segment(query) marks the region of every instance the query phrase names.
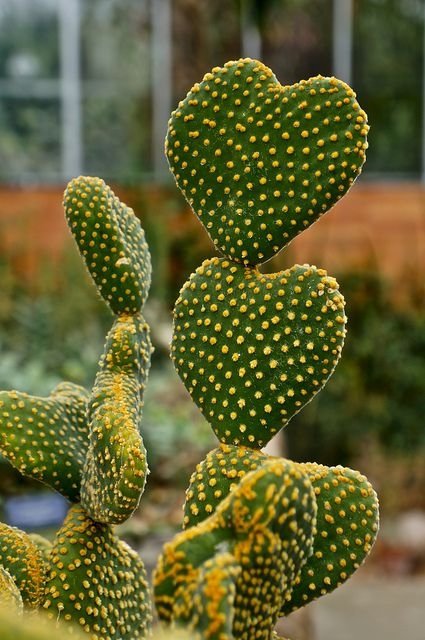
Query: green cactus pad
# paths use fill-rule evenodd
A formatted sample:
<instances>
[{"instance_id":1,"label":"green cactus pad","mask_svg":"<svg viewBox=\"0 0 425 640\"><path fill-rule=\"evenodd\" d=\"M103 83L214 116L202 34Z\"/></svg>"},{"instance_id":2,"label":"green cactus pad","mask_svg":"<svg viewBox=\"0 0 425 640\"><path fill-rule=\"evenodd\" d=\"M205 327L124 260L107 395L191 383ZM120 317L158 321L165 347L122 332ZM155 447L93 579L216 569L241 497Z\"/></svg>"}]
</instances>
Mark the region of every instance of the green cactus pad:
<instances>
[{"instance_id":1,"label":"green cactus pad","mask_svg":"<svg viewBox=\"0 0 425 640\"><path fill-rule=\"evenodd\" d=\"M282 607L281 614L286 615L316 598L331 592L349 578L365 560L376 538L379 521L378 501L375 492L366 478L356 471L341 467L328 467L312 463L294 463L293 465L308 475L316 496L317 506L317 531L314 538L313 553L295 581L293 590ZM208 453L192 475L186 495L184 526L189 527L201 522L211 515L249 472L259 468L273 458L261 452L241 447L222 445Z\"/></svg>"},{"instance_id":2,"label":"green cactus pad","mask_svg":"<svg viewBox=\"0 0 425 640\"><path fill-rule=\"evenodd\" d=\"M120 201L102 179L92 177L79 177L72 180L68 185L64 195L64 205L67 222L91 276L101 296L115 314L134 314L140 311L147 298L151 276L151 260L143 229L133 211Z\"/></svg>"},{"instance_id":3,"label":"green cactus pad","mask_svg":"<svg viewBox=\"0 0 425 640\"><path fill-rule=\"evenodd\" d=\"M86 415L88 394L82 387L69 383L61 383L54 389L48 398L37 397L16 391L0 391L0 453L24 475L43 482L73 501L79 500L82 469L86 455L88 430Z\"/></svg>"},{"instance_id":4,"label":"green cactus pad","mask_svg":"<svg viewBox=\"0 0 425 640\"><path fill-rule=\"evenodd\" d=\"M244 59L215 68L200 83L195 85L171 116L166 141L166 154L177 184L207 230L216 247L232 260L253 265L264 263L333 206L348 190L360 171L365 160L366 138L368 130L367 117L357 102L354 91L340 80L318 76L291 86L281 86L270 69L256 60Z\"/></svg>"},{"instance_id":5,"label":"green cactus pad","mask_svg":"<svg viewBox=\"0 0 425 640\"><path fill-rule=\"evenodd\" d=\"M233 640L232 630L234 622L232 612L234 605L236 592L235 583L242 570L232 555L228 553L221 553L203 563L197 582L191 586L196 588L191 595L193 603L193 608L191 612L191 619L187 619L188 609L187 605L188 593L181 593L174 607L174 620L176 624L181 623L185 625L189 623L191 628L195 630L200 638L217 638L221 640Z\"/></svg>"},{"instance_id":6,"label":"green cactus pad","mask_svg":"<svg viewBox=\"0 0 425 640\"><path fill-rule=\"evenodd\" d=\"M0 565L0 612L7 611L13 611L15 615L23 613L23 602L21 594L14 580L8 571Z\"/></svg>"},{"instance_id":7,"label":"green cactus pad","mask_svg":"<svg viewBox=\"0 0 425 640\"><path fill-rule=\"evenodd\" d=\"M185 529L196 525L214 513L217 507L239 483L246 474L262 466L268 458L263 452L245 447L222 444L219 447L209 452L204 460L198 464L191 477L185 500L183 525Z\"/></svg>"},{"instance_id":8,"label":"green cactus pad","mask_svg":"<svg viewBox=\"0 0 425 640\"><path fill-rule=\"evenodd\" d=\"M37 608L41 603L43 599L46 579L45 570L45 566L42 555L38 548L26 533L16 528L0 523L0 565L11 575L22 598L24 605L29 608Z\"/></svg>"},{"instance_id":9,"label":"green cactus pad","mask_svg":"<svg viewBox=\"0 0 425 640\"><path fill-rule=\"evenodd\" d=\"M318 505L317 520L317 530L313 547L313 554L296 579L292 591L282 609L281 614L285 615L315 599L331 592L346 581L361 565L369 553L376 538L379 526L379 512L377 496L367 479L357 471L339 466L330 468L313 463L300 463L298 467L308 474L314 488Z\"/></svg>"},{"instance_id":10,"label":"green cactus pad","mask_svg":"<svg viewBox=\"0 0 425 640\"><path fill-rule=\"evenodd\" d=\"M142 640L148 636L152 615L145 569L142 560L129 546L117 538L110 526L96 523L89 518L80 505L73 505L61 529L56 536L51 554L51 567L44 606L50 618L77 624L94 640Z\"/></svg>"},{"instance_id":11,"label":"green cactus pad","mask_svg":"<svg viewBox=\"0 0 425 640\"><path fill-rule=\"evenodd\" d=\"M147 472L146 452L140 430L143 402L143 393L150 364L151 346L148 326L140 315L118 317L108 335L89 405L90 440L82 486L82 503L91 518L99 522L114 524L120 523L130 517L138 505L144 488Z\"/></svg>"},{"instance_id":12,"label":"green cactus pad","mask_svg":"<svg viewBox=\"0 0 425 640\"><path fill-rule=\"evenodd\" d=\"M198 525L178 534L173 541L165 546L154 576L155 601L160 619L168 623L185 620L190 628L195 632L208 627L208 616L212 624L217 611L224 607L221 591L222 585L234 581L234 605L228 615L233 617L233 636L239 640L263 639L270 640L282 603L311 550L315 520L316 504L312 487L305 474L285 460L267 460L262 467L249 473L228 497L220 503L214 514ZM199 613L199 590L205 589L205 575L216 567L216 590L210 610L207 606L201 619ZM217 632L208 636L213 640L220 640L220 625ZM225 559L216 560L226 553ZM229 555L233 557L234 562L230 562ZM223 569L220 576L220 562Z\"/></svg>"},{"instance_id":13,"label":"green cactus pad","mask_svg":"<svg viewBox=\"0 0 425 640\"><path fill-rule=\"evenodd\" d=\"M255 269L246 268L224 259L214 258L204 262L183 286L175 306L172 351L173 362L186 387L221 442L261 448L323 387L338 362L345 337L344 299L338 290L338 283L324 271L308 265L297 265L283 272L266 275Z\"/></svg>"}]
</instances>

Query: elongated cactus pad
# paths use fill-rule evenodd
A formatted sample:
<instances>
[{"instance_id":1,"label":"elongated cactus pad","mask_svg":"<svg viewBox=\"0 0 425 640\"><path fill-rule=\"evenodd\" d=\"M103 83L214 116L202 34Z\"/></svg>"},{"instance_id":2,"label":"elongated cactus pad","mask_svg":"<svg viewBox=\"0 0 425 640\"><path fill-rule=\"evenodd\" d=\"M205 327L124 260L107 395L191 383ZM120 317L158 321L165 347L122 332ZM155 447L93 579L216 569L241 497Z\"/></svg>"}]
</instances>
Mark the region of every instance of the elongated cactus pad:
<instances>
[{"instance_id":1,"label":"elongated cactus pad","mask_svg":"<svg viewBox=\"0 0 425 640\"><path fill-rule=\"evenodd\" d=\"M15 582L16 586L20 593L24 605L29 608L37 608L41 603L43 599L46 579L45 566L41 552L26 533L16 528L0 523L0 565L8 572Z\"/></svg>"},{"instance_id":2,"label":"elongated cactus pad","mask_svg":"<svg viewBox=\"0 0 425 640\"><path fill-rule=\"evenodd\" d=\"M290 86L281 86L270 69L256 60L244 59L215 68L193 87L171 116L166 142L166 154L177 184L207 230L216 247L232 260L253 265L265 262L334 205L347 191L359 173L364 162L368 128L366 114L360 108L353 90L340 80L318 76Z\"/></svg>"},{"instance_id":3,"label":"elongated cactus pad","mask_svg":"<svg viewBox=\"0 0 425 640\"><path fill-rule=\"evenodd\" d=\"M249 473L226 499L217 508L214 514L198 525L178 534L173 541L165 546L154 576L155 601L160 619L167 623L176 622L184 623L195 632L201 631L212 640L250 640L254 639L271 640L275 623L283 601L292 588L292 584L311 552L316 511L316 503L311 485L304 473L285 460L268 460L262 467ZM228 615L233 620L232 635L228 635L222 613L224 609L224 590L229 594ZM204 609L201 605L202 601L209 603Z\"/></svg>"},{"instance_id":4,"label":"elongated cactus pad","mask_svg":"<svg viewBox=\"0 0 425 640\"><path fill-rule=\"evenodd\" d=\"M23 602L21 594L14 580L8 571L4 567L0 565L0 613L8 610L14 612L15 615L23 613ZM1 622L0 624L0 630L1 628Z\"/></svg>"},{"instance_id":5,"label":"elongated cactus pad","mask_svg":"<svg viewBox=\"0 0 425 640\"><path fill-rule=\"evenodd\" d=\"M127 519L138 506L145 484L147 472L146 452L140 432L144 388L150 365L151 345L148 326L141 315L133 316L121 316L117 318L108 336L89 404L90 438L82 488L82 503L91 518L99 522L117 524Z\"/></svg>"},{"instance_id":6,"label":"elongated cactus pad","mask_svg":"<svg viewBox=\"0 0 425 640\"><path fill-rule=\"evenodd\" d=\"M151 279L151 263L149 251L142 228L132 209L121 203L110 188L103 180L93 177L79 177L72 180L68 185L64 195L64 205L67 222L91 276L100 294L115 314L134 314L139 312L146 301Z\"/></svg>"},{"instance_id":7,"label":"elongated cactus pad","mask_svg":"<svg viewBox=\"0 0 425 640\"><path fill-rule=\"evenodd\" d=\"M297 265L283 272L265 275L254 269L242 267L225 259L214 258L204 262L184 285L175 306L172 351L173 362L186 387L221 442L261 448L324 386L339 360L345 336L344 300L338 289L338 283L324 271L308 265Z\"/></svg>"},{"instance_id":8,"label":"elongated cactus pad","mask_svg":"<svg viewBox=\"0 0 425 640\"><path fill-rule=\"evenodd\" d=\"M110 526L96 523L88 517L80 505L73 505L61 529L56 536L51 554L51 567L44 607L52 619L59 619L77 624L90 636L91 640L141 640L147 638L152 616L146 574L142 560L128 545L118 539Z\"/></svg>"},{"instance_id":9,"label":"elongated cactus pad","mask_svg":"<svg viewBox=\"0 0 425 640\"><path fill-rule=\"evenodd\" d=\"M37 397L16 391L0 391L0 453L24 475L43 482L73 501L79 499L82 472L87 448L88 429L86 416L88 393L82 387L69 383L61 383L54 389L48 398Z\"/></svg>"},{"instance_id":10,"label":"elongated cactus pad","mask_svg":"<svg viewBox=\"0 0 425 640\"><path fill-rule=\"evenodd\" d=\"M308 476L315 493L317 505L317 531L314 538L313 553L295 581L293 588L282 605L281 615L286 615L316 598L331 592L349 578L362 563L369 553L377 535L379 517L377 497L369 482L359 472L343 467L328 467L314 463L299 463L286 461ZM236 489L246 474L275 459L261 452L241 447L222 445L210 452L193 473L186 496L184 526L191 527L203 521L218 509L223 499Z\"/></svg>"}]
</instances>

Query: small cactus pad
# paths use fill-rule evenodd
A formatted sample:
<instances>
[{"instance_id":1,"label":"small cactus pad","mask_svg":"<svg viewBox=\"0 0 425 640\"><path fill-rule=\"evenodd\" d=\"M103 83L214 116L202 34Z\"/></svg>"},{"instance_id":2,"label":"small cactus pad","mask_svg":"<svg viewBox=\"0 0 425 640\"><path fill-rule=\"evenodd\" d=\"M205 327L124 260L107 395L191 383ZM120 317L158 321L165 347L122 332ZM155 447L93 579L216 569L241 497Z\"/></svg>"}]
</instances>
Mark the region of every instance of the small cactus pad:
<instances>
[{"instance_id":1,"label":"small cactus pad","mask_svg":"<svg viewBox=\"0 0 425 640\"><path fill-rule=\"evenodd\" d=\"M0 612L9 610L19 614L23 613L23 602L21 594L14 580L8 571L4 567L0 565ZM0 624L0 630L1 628L1 622Z\"/></svg>"},{"instance_id":2,"label":"small cactus pad","mask_svg":"<svg viewBox=\"0 0 425 640\"><path fill-rule=\"evenodd\" d=\"M140 315L118 317L108 335L89 405L90 440L82 486L82 505L95 521L112 524L121 523L129 517L138 506L145 484L147 472L146 452L140 431L145 383L150 365L151 346L148 326Z\"/></svg>"},{"instance_id":3,"label":"small cactus pad","mask_svg":"<svg viewBox=\"0 0 425 640\"><path fill-rule=\"evenodd\" d=\"M142 640L147 637L151 621L151 607L145 569L141 559L128 545L118 539L109 526L96 523L89 518L80 505L73 505L61 529L56 536L51 554L51 567L44 606L50 618L78 624L90 636L91 640Z\"/></svg>"},{"instance_id":4,"label":"small cactus pad","mask_svg":"<svg viewBox=\"0 0 425 640\"><path fill-rule=\"evenodd\" d=\"M233 260L253 265L264 263L333 206L347 191L359 173L365 160L367 126L367 116L357 103L354 91L340 80L318 76L291 86L281 86L270 69L256 60L244 59L215 68L200 83L195 85L171 116L166 141L166 154L177 184L207 230L216 247L225 255Z\"/></svg>"},{"instance_id":5,"label":"small cactus pad","mask_svg":"<svg viewBox=\"0 0 425 640\"><path fill-rule=\"evenodd\" d=\"M226 498L232 490L236 488L246 474L262 466L268 457L260 451L241 446L221 444L219 447L209 452L204 460L198 464L190 479L189 487L186 492L183 526L185 529L196 525L214 513L220 502Z\"/></svg>"},{"instance_id":6,"label":"small cactus pad","mask_svg":"<svg viewBox=\"0 0 425 640\"><path fill-rule=\"evenodd\" d=\"M239 640L270 640L283 601L290 591L292 584L311 552L316 511L316 502L311 485L304 473L286 461L270 459L260 468L248 474L228 497L220 503L214 514L198 525L178 534L173 541L165 546L154 576L155 599L160 619L168 623L185 621L194 632L216 627L217 631L205 636L214 640L233 637L220 634L225 623L219 615L217 624L216 615L224 608L222 589L226 588L234 601L231 614L233 621L233 636ZM205 599L210 603L200 615L200 598L205 598L205 589L209 589L211 596ZM234 597L228 585L234 583ZM214 590L211 581L214 574Z\"/></svg>"},{"instance_id":7,"label":"small cactus pad","mask_svg":"<svg viewBox=\"0 0 425 640\"><path fill-rule=\"evenodd\" d=\"M26 533L16 528L0 523L0 564L12 577L21 595L24 605L29 608L37 608L41 603L43 599L46 578L45 571L45 567L42 555L38 548Z\"/></svg>"},{"instance_id":8,"label":"small cactus pad","mask_svg":"<svg viewBox=\"0 0 425 640\"><path fill-rule=\"evenodd\" d=\"M64 195L64 205L67 222L92 278L101 296L115 314L134 314L140 311L147 298L151 276L151 260L143 229L133 211L120 201L102 179L92 177L79 177L72 180L68 185Z\"/></svg>"},{"instance_id":9,"label":"small cactus pad","mask_svg":"<svg viewBox=\"0 0 425 640\"><path fill-rule=\"evenodd\" d=\"M285 615L321 596L329 593L342 584L357 570L369 553L376 538L379 526L379 512L377 496L367 479L357 471L339 466L331 468L313 463L299 463L298 467L307 473L315 491L318 508L317 517L317 533L315 537L312 556L296 578L292 592L280 612Z\"/></svg>"},{"instance_id":10,"label":"small cactus pad","mask_svg":"<svg viewBox=\"0 0 425 640\"><path fill-rule=\"evenodd\" d=\"M362 563L369 553L377 535L379 517L378 502L375 492L366 478L356 471L341 467L328 467L312 463L296 463L291 463L308 476L315 493L317 505L317 529L313 545L313 553L295 581L293 589L282 606L281 614L286 615L316 598L331 592L350 577ZM193 473L186 495L184 526L190 527L203 521L218 509L222 501L233 491L248 473L275 459L259 451L228 445L221 446L211 451Z\"/></svg>"},{"instance_id":11,"label":"small cactus pad","mask_svg":"<svg viewBox=\"0 0 425 640\"><path fill-rule=\"evenodd\" d=\"M82 387L69 383L60 383L47 398L36 397L16 391L0 391L0 453L24 475L43 482L73 501L79 500L82 471L86 454L88 430L86 415L88 394Z\"/></svg>"},{"instance_id":12,"label":"small cactus pad","mask_svg":"<svg viewBox=\"0 0 425 640\"><path fill-rule=\"evenodd\" d=\"M325 271L306 265L269 275L231 262L226 259L213 258L204 262L184 285L175 306L172 351L174 364L187 389L221 442L261 448L323 387L338 362L345 337L344 301L334 278L328 277Z\"/></svg>"}]
</instances>

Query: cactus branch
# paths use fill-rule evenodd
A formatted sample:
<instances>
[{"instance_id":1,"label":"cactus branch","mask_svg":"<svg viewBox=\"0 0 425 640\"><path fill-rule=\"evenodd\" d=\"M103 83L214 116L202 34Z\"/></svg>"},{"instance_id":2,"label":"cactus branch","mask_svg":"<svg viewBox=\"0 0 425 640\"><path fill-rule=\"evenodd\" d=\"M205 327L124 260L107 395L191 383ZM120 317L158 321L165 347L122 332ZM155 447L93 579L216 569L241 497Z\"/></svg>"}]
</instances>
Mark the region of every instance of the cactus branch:
<instances>
[{"instance_id":1,"label":"cactus branch","mask_svg":"<svg viewBox=\"0 0 425 640\"><path fill-rule=\"evenodd\" d=\"M324 386L339 360L345 335L344 299L339 291L337 282L324 271L308 265L296 266L277 274L265 275L254 269L242 267L225 259L214 258L204 262L184 285L175 306L172 351L174 365L188 390L221 442L261 448Z\"/></svg>"},{"instance_id":2,"label":"cactus branch","mask_svg":"<svg viewBox=\"0 0 425 640\"><path fill-rule=\"evenodd\" d=\"M319 76L288 86L281 86L269 68L256 60L242 59L214 69L195 85L171 116L166 142L166 154L177 184L207 230L216 247L231 260L252 265L263 263L274 255L333 206L347 191L360 172L365 159L367 124L366 114L360 108L353 90L341 80Z\"/></svg>"},{"instance_id":3,"label":"cactus branch","mask_svg":"<svg viewBox=\"0 0 425 640\"><path fill-rule=\"evenodd\" d=\"M36 397L16 391L0 391L0 453L24 475L43 482L73 501L78 501L80 494L81 477L86 454L88 430L86 417L88 394L82 387L69 383L61 383L54 389L49 397L45 398Z\"/></svg>"},{"instance_id":4,"label":"cactus branch","mask_svg":"<svg viewBox=\"0 0 425 640\"><path fill-rule=\"evenodd\" d=\"M145 570L141 558L115 535L110 526L99 524L90 519L80 505L73 505L62 527L57 534L50 556L51 564L44 606L50 618L77 624L94 640L143 640L148 637L148 631L151 621L151 608Z\"/></svg>"}]
</instances>

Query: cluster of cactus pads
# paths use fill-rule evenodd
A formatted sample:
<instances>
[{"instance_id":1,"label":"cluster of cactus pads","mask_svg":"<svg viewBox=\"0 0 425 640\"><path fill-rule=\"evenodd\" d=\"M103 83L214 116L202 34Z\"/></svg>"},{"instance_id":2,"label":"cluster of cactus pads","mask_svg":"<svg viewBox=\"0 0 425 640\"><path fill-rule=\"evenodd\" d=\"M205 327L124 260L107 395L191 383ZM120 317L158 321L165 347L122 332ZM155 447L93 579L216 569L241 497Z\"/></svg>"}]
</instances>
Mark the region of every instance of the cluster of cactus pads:
<instances>
[{"instance_id":1,"label":"cluster of cactus pads","mask_svg":"<svg viewBox=\"0 0 425 640\"><path fill-rule=\"evenodd\" d=\"M344 301L335 279L313 266L299 264L283 272L265 275L258 268L341 199L363 168L368 124L351 88L337 79L319 77L282 87L268 68L258 61L245 59L211 70L171 115L166 142L166 155L178 185L222 256L205 261L185 283L175 306L172 358L178 374L219 440L219 446L208 454L192 475L184 507L183 531L165 546L154 573L153 598L165 637L205 640L273 640L277 619L329 592L349 578L371 550L378 528L377 498L368 480L352 469L292 461L267 455L261 450L326 383L341 356L345 333ZM17 616L10 620L5 611L40 612L40 630L22 625L21 638L52 638L52 623L75 636L103 640L136 640L150 637L152 625L151 597L142 560L114 533L114 526L130 517L139 504L147 474L146 454L141 434L143 395L152 351L148 327L141 314L150 284L150 256L140 222L101 179L81 176L68 184L64 202L67 222L98 291L115 316L91 391L63 382L46 399L15 392L0 392L0 451L21 473L50 485L73 503L53 543L0 524L0 626L16 638Z\"/></svg>"}]
</instances>

